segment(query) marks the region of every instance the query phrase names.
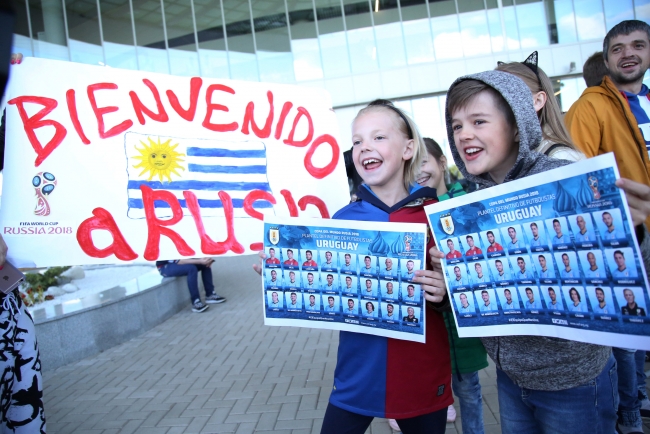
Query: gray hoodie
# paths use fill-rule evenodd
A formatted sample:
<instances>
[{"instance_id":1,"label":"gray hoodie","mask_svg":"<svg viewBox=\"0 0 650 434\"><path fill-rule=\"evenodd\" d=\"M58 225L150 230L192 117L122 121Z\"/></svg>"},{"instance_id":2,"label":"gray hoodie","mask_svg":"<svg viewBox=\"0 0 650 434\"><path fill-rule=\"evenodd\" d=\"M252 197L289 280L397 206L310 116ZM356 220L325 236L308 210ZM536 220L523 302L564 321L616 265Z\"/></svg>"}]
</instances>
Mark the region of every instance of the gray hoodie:
<instances>
[{"instance_id":1,"label":"gray hoodie","mask_svg":"<svg viewBox=\"0 0 650 434\"><path fill-rule=\"evenodd\" d=\"M499 368L503 371L520 387L538 390L556 391L571 388L585 384L600 374L611 354L611 348L561 339L532 336L509 336L505 337L481 338L488 353ZM461 77L452 84L450 91L460 81L471 79L481 81L498 91L505 99L512 109L516 120L520 141L518 156L516 162L505 178L507 182L570 164L570 161L551 158L533 151L540 143L542 136L538 118L534 109L530 91L523 81L511 74L498 71L489 71ZM450 114L447 108L445 113L450 146L456 165L464 176L470 181L479 184L481 188L487 188L497 184L488 174L474 175L469 174L455 146Z\"/></svg>"}]
</instances>

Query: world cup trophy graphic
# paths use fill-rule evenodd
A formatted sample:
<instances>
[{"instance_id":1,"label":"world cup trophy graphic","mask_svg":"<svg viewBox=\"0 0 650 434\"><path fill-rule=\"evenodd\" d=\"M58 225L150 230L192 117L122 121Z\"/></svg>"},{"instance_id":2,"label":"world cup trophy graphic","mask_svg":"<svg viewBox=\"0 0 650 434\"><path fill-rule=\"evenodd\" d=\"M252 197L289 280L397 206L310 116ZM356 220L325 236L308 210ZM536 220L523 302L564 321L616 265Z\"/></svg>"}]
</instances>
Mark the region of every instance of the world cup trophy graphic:
<instances>
[{"instance_id":1,"label":"world cup trophy graphic","mask_svg":"<svg viewBox=\"0 0 650 434\"><path fill-rule=\"evenodd\" d=\"M589 176L588 179L588 183L593 193L594 197L594 199L599 200L601 196L599 191L598 188L598 178L594 176Z\"/></svg>"},{"instance_id":2,"label":"world cup trophy graphic","mask_svg":"<svg viewBox=\"0 0 650 434\"><path fill-rule=\"evenodd\" d=\"M44 216L48 216L51 211L47 198L53 191L57 183L55 176L48 172L40 172L32 178L32 183L35 189L36 205L34 212L35 215Z\"/></svg>"}]
</instances>

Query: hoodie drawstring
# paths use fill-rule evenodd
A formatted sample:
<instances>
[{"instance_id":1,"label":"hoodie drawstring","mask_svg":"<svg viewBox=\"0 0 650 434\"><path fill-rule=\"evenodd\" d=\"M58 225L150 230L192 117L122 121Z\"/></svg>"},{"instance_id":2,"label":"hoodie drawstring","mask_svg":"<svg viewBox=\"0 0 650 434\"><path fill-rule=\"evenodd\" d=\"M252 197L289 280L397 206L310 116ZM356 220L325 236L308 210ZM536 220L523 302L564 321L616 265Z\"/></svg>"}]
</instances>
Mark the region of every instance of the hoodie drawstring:
<instances>
[{"instance_id":1,"label":"hoodie drawstring","mask_svg":"<svg viewBox=\"0 0 650 434\"><path fill-rule=\"evenodd\" d=\"M19 316L21 313L16 299L12 291L5 296L2 304L4 311L11 311L12 317Z\"/></svg>"}]
</instances>

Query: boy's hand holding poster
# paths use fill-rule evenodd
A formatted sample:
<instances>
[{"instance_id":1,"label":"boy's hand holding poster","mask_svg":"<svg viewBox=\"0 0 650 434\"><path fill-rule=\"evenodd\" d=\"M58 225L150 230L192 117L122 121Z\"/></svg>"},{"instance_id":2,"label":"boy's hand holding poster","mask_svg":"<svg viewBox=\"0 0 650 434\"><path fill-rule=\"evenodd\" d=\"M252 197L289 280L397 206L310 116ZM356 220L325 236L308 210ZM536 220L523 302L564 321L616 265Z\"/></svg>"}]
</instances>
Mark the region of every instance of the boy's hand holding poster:
<instances>
[{"instance_id":1,"label":"boy's hand holding poster","mask_svg":"<svg viewBox=\"0 0 650 434\"><path fill-rule=\"evenodd\" d=\"M95 263L117 263L247 253L262 250L260 231L264 215L328 217L332 211L345 206L348 191L340 149L336 139L338 126L327 91L292 86L190 77L179 77L40 59L27 58L19 65L12 66L7 102L5 171L1 213L2 235L9 247L9 260L17 266L43 266Z\"/></svg>"},{"instance_id":2,"label":"boy's hand holding poster","mask_svg":"<svg viewBox=\"0 0 650 434\"><path fill-rule=\"evenodd\" d=\"M426 210L438 248L445 254L442 264L460 337L523 335L549 336L605 345L650 350L650 326L648 284L624 193L614 185L619 175L612 153L543 173L429 206Z\"/></svg>"},{"instance_id":3,"label":"boy's hand holding poster","mask_svg":"<svg viewBox=\"0 0 650 434\"><path fill-rule=\"evenodd\" d=\"M267 216L264 223L264 250L266 254L263 271L264 320L266 325L307 327L351 331L419 342L425 342L425 301L419 284L413 282L416 270L425 268L426 226L422 224L402 223L381 223L338 220L292 219Z\"/></svg>"}]
</instances>

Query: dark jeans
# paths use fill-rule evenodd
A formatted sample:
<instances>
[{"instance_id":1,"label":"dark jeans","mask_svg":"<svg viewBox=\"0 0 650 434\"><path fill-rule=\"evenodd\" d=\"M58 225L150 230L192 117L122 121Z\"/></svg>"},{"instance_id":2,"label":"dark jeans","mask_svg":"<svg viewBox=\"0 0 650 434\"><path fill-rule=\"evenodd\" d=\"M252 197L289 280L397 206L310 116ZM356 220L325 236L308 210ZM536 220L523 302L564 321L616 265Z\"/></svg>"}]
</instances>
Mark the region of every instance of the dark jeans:
<instances>
[{"instance_id":1,"label":"dark jeans","mask_svg":"<svg viewBox=\"0 0 650 434\"><path fill-rule=\"evenodd\" d=\"M321 434L364 434L374 418L371 416L365 416L342 409L329 403L324 418ZM443 410L407 419L398 419L396 420L403 434L444 434L446 427L447 406Z\"/></svg>"},{"instance_id":2,"label":"dark jeans","mask_svg":"<svg viewBox=\"0 0 650 434\"><path fill-rule=\"evenodd\" d=\"M642 422L640 414L641 402L639 399L637 381L638 383L639 376L637 369L636 355L637 351L629 349L619 348L613 347L613 354L617 361L618 385L618 392L620 400L618 410L619 424L626 427L634 427L642 430Z\"/></svg>"},{"instance_id":3,"label":"dark jeans","mask_svg":"<svg viewBox=\"0 0 650 434\"><path fill-rule=\"evenodd\" d=\"M159 270L162 276L169 277L173 277L186 275L192 302L200 298L198 286L198 272L201 271L202 280L204 285L206 296L207 297L214 293L214 287L211 268L203 265L193 264L186 264L168 263Z\"/></svg>"}]
</instances>

